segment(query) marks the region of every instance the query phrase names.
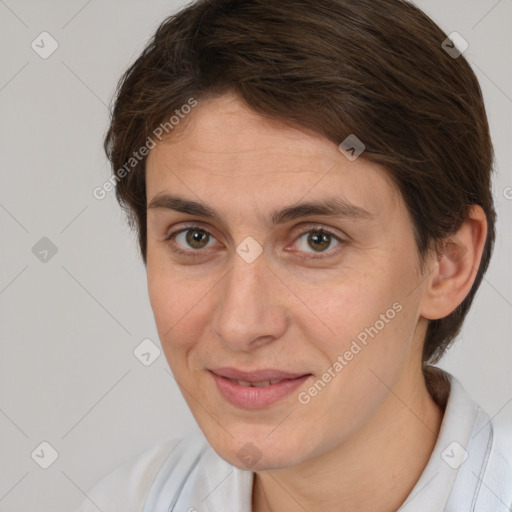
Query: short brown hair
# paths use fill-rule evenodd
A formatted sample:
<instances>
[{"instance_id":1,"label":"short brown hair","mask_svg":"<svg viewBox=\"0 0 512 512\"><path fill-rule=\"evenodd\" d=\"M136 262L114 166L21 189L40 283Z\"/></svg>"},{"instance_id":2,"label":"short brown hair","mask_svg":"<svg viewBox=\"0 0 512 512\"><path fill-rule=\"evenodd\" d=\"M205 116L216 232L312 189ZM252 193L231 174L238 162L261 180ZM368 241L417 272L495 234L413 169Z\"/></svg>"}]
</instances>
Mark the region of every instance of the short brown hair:
<instances>
[{"instance_id":1,"label":"short brown hair","mask_svg":"<svg viewBox=\"0 0 512 512\"><path fill-rule=\"evenodd\" d=\"M234 91L254 112L314 130L337 144L353 133L365 144L364 158L384 165L403 197L413 221L420 266L433 245L456 232L467 216L469 206L475 204L483 207L488 223L488 234L479 269L472 288L462 303L448 317L429 321L423 352L423 362L436 362L458 333L489 263L495 239L495 213L491 189L491 174L494 156L481 90L475 74L464 57L451 55L441 46L447 36L429 17L409 2L400 0L199 0L163 21L146 47L120 80L104 147L114 171L119 170L152 135L156 127L193 98L199 99ZM146 218L145 157L116 183L116 196L138 233L142 259L146 262Z\"/></svg>"}]
</instances>

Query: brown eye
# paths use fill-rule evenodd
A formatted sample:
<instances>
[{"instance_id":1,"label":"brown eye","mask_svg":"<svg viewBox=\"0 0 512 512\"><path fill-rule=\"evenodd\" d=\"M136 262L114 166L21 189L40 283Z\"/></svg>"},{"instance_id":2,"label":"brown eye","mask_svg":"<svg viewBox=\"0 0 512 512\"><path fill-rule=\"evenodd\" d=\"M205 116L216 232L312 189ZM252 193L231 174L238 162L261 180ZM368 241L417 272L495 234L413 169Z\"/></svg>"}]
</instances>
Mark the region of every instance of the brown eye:
<instances>
[{"instance_id":1,"label":"brown eye","mask_svg":"<svg viewBox=\"0 0 512 512\"><path fill-rule=\"evenodd\" d=\"M331 243L331 239L332 237L328 234L324 232L320 231L311 231L307 239L308 244L316 251L322 251L328 248Z\"/></svg>"},{"instance_id":2,"label":"brown eye","mask_svg":"<svg viewBox=\"0 0 512 512\"><path fill-rule=\"evenodd\" d=\"M189 252L191 255L195 252L203 252L200 250L211 247L214 243L215 239L210 233L199 227L190 227L173 233L166 238L176 246L175 248L176 252Z\"/></svg>"},{"instance_id":3,"label":"brown eye","mask_svg":"<svg viewBox=\"0 0 512 512\"><path fill-rule=\"evenodd\" d=\"M296 245L298 250L308 253L317 253L328 252L328 250L335 241L336 245L333 248L337 245L340 245L340 241L336 236L329 232L322 229L314 229L304 233L297 239Z\"/></svg>"},{"instance_id":4,"label":"brown eye","mask_svg":"<svg viewBox=\"0 0 512 512\"><path fill-rule=\"evenodd\" d=\"M202 230L198 229L190 229L185 232L186 234L186 241L189 245L191 247L196 249L200 249L204 248L207 244L209 240L209 234Z\"/></svg>"}]
</instances>

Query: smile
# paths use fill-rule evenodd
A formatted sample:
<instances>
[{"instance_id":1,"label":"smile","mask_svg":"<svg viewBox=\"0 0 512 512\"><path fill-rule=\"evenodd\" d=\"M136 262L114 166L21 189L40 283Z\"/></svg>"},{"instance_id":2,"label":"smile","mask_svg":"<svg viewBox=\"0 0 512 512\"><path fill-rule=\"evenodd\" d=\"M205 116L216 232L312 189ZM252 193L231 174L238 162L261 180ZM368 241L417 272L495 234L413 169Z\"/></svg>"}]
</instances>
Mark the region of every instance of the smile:
<instances>
[{"instance_id":1,"label":"smile","mask_svg":"<svg viewBox=\"0 0 512 512\"><path fill-rule=\"evenodd\" d=\"M262 387L279 383L282 381L278 379L276 380L271 380L255 382L243 381L241 380L229 379L241 386L252 387Z\"/></svg>"},{"instance_id":2,"label":"smile","mask_svg":"<svg viewBox=\"0 0 512 512\"><path fill-rule=\"evenodd\" d=\"M312 374L296 374L274 370L264 370L253 372L244 372L231 368L223 368L210 371L219 393L223 399L236 407L246 409L260 409L268 407L289 395L305 382Z\"/></svg>"}]
</instances>

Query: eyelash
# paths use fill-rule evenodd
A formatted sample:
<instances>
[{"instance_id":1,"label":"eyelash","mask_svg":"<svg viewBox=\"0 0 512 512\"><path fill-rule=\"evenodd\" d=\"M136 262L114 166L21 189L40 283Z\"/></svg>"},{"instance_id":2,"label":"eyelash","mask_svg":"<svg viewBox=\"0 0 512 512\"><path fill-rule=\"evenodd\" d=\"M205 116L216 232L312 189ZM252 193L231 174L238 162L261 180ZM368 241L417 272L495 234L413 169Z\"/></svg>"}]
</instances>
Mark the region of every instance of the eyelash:
<instances>
[{"instance_id":1,"label":"eyelash","mask_svg":"<svg viewBox=\"0 0 512 512\"><path fill-rule=\"evenodd\" d=\"M319 226L309 227L298 234L295 240L297 240L307 233L314 232L329 236L338 241L340 245L336 247L339 249L342 245L347 243L347 241L342 239L330 230ZM184 250L178 246L174 242L170 249L175 253L188 258L199 258L204 257L203 250L189 250L191 251ZM197 230L215 238L208 231L201 227L196 225L190 225L171 233L166 237L165 241L170 242L174 239L173 238L183 232ZM298 258L302 260L316 260L323 259L334 256L331 252L335 251L337 254L336 248L327 251L328 255L326 256L305 256L301 254Z\"/></svg>"}]
</instances>

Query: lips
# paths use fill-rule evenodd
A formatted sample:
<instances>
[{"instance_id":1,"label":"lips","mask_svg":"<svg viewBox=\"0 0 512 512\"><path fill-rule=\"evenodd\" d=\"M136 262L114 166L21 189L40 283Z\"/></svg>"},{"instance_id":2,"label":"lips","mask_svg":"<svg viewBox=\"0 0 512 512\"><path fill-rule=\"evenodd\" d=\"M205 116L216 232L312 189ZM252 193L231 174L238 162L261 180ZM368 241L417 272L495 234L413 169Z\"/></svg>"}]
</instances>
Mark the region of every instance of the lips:
<instances>
[{"instance_id":1,"label":"lips","mask_svg":"<svg viewBox=\"0 0 512 512\"><path fill-rule=\"evenodd\" d=\"M230 367L223 367L210 370L212 376L221 395L231 404L241 408L252 409L267 407L283 398L294 390L310 377L310 373L295 373L272 369L266 369L249 372L243 371Z\"/></svg>"},{"instance_id":2,"label":"lips","mask_svg":"<svg viewBox=\"0 0 512 512\"><path fill-rule=\"evenodd\" d=\"M248 372L242 371L232 367L223 367L210 370L214 373L222 377L238 381L244 381L250 383L254 383L266 381L278 381L294 379L309 374L307 373L292 373L279 370L269 369L265 369Z\"/></svg>"}]
</instances>

